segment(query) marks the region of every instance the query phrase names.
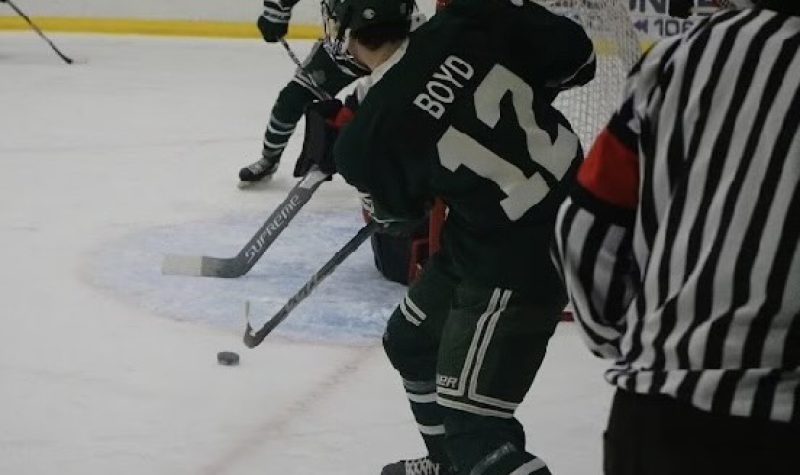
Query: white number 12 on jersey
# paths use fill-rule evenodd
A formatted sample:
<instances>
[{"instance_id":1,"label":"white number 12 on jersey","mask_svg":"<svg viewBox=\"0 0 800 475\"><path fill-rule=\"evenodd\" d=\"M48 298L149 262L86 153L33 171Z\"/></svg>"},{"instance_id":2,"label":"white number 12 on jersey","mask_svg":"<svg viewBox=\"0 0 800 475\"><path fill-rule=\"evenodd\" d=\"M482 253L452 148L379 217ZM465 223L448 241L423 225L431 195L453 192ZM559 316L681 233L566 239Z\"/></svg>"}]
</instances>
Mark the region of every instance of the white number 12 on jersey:
<instances>
[{"instance_id":1,"label":"white number 12 on jersey","mask_svg":"<svg viewBox=\"0 0 800 475\"><path fill-rule=\"evenodd\" d=\"M529 158L542 166L560 180L568 169L578 149L579 144L577 136L562 125L558 125L556 141L552 143L547 133L538 126L532 107L534 95L531 87L504 66L495 65L475 91L474 98L478 119L493 129L500 119L500 102L507 92L512 92L513 105L519 125L525 131ZM535 173L529 178L516 166L500 157L468 135L451 126L438 142L437 147L442 165L453 172L463 165L478 175L496 183L507 197L499 203L510 220L514 221L520 218L531 208L547 196L551 189L541 174Z\"/></svg>"}]
</instances>

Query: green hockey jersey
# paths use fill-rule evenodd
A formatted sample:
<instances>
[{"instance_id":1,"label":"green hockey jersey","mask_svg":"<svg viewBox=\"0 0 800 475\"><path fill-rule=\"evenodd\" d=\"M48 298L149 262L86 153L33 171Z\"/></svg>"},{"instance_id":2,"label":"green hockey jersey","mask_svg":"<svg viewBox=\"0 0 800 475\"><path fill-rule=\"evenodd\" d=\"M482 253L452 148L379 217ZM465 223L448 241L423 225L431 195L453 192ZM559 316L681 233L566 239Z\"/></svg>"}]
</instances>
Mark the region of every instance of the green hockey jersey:
<instances>
[{"instance_id":1,"label":"green hockey jersey","mask_svg":"<svg viewBox=\"0 0 800 475\"><path fill-rule=\"evenodd\" d=\"M564 299L564 293L549 256L556 212L582 154L579 142L563 115L550 104L561 90L589 82L594 74L595 64L592 43L578 24L530 2L501 0L456 0L409 36L407 43L387 62L390 66L369 89L352 121L343 128L334 149L337 170L351 185L368 194L388 213L398 218L419 218L435 196L444 199L449 209L442 236L442 251L448 254L459 277L489 285L532 292L532 297Z\"/></svg>"}]
</instances>

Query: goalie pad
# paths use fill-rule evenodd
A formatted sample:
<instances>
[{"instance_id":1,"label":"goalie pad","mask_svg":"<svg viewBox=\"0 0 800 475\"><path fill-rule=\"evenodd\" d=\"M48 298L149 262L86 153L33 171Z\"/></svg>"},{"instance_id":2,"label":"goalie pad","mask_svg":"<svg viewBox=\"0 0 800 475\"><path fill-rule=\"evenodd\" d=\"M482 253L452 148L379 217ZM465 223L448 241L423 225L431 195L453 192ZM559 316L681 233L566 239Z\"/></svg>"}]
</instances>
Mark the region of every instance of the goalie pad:
<instances>
[{"instance_id":1,"label":"goalie pad","mask_svg":"<svg viewBox=\"0 0 800 475\"><path fill-rule=\"evenodd\" d=\"M332 176L336 171L332 150L340 130L353 116L352 110L344 105L337 98L313 103L308 106L305 113L305 134L301 153L297 160L293 174L296 177L303 177L314 164L324 173Z\"/></svg>"}]
</instances>

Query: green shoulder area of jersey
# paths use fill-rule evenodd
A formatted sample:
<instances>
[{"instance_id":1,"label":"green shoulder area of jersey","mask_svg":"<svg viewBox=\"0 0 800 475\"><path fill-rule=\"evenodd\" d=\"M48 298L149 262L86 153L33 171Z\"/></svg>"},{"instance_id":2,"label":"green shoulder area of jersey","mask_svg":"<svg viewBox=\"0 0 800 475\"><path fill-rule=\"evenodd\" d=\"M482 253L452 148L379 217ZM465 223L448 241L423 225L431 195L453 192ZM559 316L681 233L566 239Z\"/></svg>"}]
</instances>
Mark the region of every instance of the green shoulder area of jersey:
<instances>
[{"instance_id":1,"label":"green shoulder area of jersey","mask_svg":"<svg viewBox=\"0 0 800 475\"><path fill-rule=\"evenodd\" d=\"M452 20L444 22L435 17L412 34L404 56L369 90L353 119L342 131L333 151L339 173L351 184L362 191L369 193L399 217L418 216L420 204L429 199L428 180L436 155L436 143L448 125L443 118L446 106L454 102L464 85L463 77L466 68L459 59L449 59L449 45L454 42L459 28Z\"/></svg>"}]
</instances>

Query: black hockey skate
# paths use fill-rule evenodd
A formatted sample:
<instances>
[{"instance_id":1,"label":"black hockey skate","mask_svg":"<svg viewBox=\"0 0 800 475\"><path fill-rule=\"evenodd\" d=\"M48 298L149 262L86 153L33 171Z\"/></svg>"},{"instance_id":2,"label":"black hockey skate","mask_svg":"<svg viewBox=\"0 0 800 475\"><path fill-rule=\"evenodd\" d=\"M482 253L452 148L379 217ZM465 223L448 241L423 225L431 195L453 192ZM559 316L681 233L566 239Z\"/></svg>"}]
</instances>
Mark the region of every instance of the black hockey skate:
<instances>
[{"instance_id":1,"label":"black hockey skate","mask_svg":"<svg viewBox=\"0 0 800 475\"><path fill-rule=\"evenodd\" d=\"M277 160L272 161L270 158L262 158L257 161L243 168L239 172L239 177L240 181L239 186L241 188L246 187L270 177L276 172L279 164Z\"/></svg>"},{"instance_id":2,"label":"black hockey skate","mask_svg":"<svg viewBox=\"0 0 800 475\"><path fill-rule=\"evenodd\" d=\"M403 460L385 466L380 475L452 475L454 472L450 468L432 461L427 456L421 458L409 460Z\"/></svg>"}]
</instances>

